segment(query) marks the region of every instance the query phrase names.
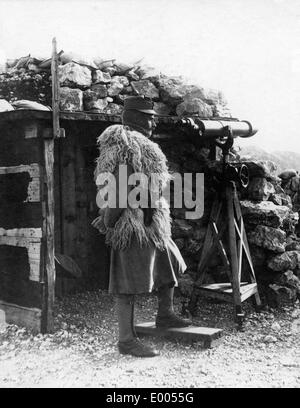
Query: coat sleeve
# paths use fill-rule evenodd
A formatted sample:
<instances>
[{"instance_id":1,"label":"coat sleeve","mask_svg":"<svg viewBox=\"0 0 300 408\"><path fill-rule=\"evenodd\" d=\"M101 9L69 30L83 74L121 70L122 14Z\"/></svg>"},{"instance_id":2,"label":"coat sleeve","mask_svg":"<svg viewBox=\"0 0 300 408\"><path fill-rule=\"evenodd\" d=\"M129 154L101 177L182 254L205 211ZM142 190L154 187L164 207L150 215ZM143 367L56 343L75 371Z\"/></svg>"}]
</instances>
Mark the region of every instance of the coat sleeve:
<instances>
[{"instance_id":1,"label":"coat sleeve","mask_svg":"<svg viewBox=\"0 0 300 408\"><path fill-rule=\"evenodd\" d=\"M118 184L119 178L119 167L118 165L113 173L116 181L116 208L114 208L106 207L104 217L104 223L107 228L113 228L124 210L124 208L119 208L119 194L120 188ZM134 173L134 171L131 165L127 164L127 173L128 179L130 175ZM129 194L130 189L130 185L129 187L127 183L127 190Z\"/></svg>"}]
</instances>

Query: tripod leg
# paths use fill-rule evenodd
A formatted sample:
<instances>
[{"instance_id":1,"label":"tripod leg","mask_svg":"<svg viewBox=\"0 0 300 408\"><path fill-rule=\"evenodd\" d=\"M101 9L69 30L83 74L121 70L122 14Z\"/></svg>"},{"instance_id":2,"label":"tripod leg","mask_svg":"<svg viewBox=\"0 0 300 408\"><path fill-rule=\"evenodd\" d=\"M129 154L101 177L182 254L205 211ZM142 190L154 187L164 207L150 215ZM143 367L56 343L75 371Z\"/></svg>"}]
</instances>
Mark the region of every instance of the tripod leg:
<instances>
[{"instance_id":1,"label":"tripod leg","mask_svg":"<svg viewBox=\"0 0 300 408\"><path fill-rule=\"evenodd\" d=\"M200 286L204 282L206 273L206 265L210 258L212 251L214 247L214 239L215 239L213 227L214 223L218 221L222 208L222 201L217 194L213 203L212 208L210 215L210 219L205 237L204 244L202 250L201 256L198 264L197 271L197 280L194 286L188 305L188 310L192 316L195 315L197 305L198 297L198 293L197 286Z\"/></svg>"},{"instance_id":2,"label":"tripod leg","mask_svg":"<svg viewBox=\"0 0 300 408\"><path fill-rule=\"evenodd\" d=\"M242 310L242 306L240 290L239 267L236 238L235 225L234 220L235 222L234 206L233 202L234 196L234 190L235 186L231 182L226 188L227 213L228 219L229 245L231 265L231 276L233 295L233 299L235 307L235 317L239 327L241 327L243 320L244 316Z\"/></svg>"},{"instance_id":3,"label":"tripod leg","mask_svg":"<svg viewBox=\"0 0 300 408\"><path fill-rule=\"evenodd\" d=\"M240 224L240 230L242 247L244 247L240 249L244 249L249 265L250 269L250 281L257 284L256 278L250 252L249 246L245 229L241 210L239 201L236 193L235 191L234 198L234 207L236 211L237 217ZM252 296L252 302L254 307L257 312L260 312L261 310L262 305L260 297L258 291Z\"/></svg>"},{"instance_id":4,"label":"tripod leg","mask_svg":"<svg viewBox=\"0 0 300 408\"><path fill-rule=\"evenodd\" d=\"M197 269L198 283L201 284L204 282L205 276L205 268L207 263L210 258L212 248L214 239L213 228L213 222L217 221L221 211L222 203L217 197L214 201L213 204L210 216L210 219L205 237L205 238L201 255L198 265Z\"/></svg>"}]
</instances>

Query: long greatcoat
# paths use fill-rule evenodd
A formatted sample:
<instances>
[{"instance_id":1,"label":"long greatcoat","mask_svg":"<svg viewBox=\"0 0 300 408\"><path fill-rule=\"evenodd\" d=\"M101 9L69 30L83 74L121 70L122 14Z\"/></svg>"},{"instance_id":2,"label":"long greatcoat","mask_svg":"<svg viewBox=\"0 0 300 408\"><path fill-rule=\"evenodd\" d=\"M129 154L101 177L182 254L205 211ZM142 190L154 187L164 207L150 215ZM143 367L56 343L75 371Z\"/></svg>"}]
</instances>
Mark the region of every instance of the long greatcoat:
<instances>
[{"instance_id":1,"label":"long greatcoat","mask_svg":"<svg viewBox=\"0 0 300 408\"><path fill-rule=\"evenodd\" d=\"M109 292L116 294L130 294L147 293L163 285L177 286L177 277L187 268L178 248L171 237L171 221L169 207L166 201L161 196L155 206L150 224L146 224L144 219L146 212L139 208L128 207L124 209L101 208L97 221L97 229L106 235L106 242L111 248L109 286ZM120 125L113 125L106 129L98 138L99 152L95 174L95 179L105 172L113 173L118 181L120 164L127 166L129 175L133 172L141 172L150 178L154 173L157 184L163 189L170 179L165 156L157 144L151 141L139 132L131 130L127 127ZM119 187L117 182L115 193L118 201ZM152 188L158 188L152 184Z\"/></svg>"}]
</instances>

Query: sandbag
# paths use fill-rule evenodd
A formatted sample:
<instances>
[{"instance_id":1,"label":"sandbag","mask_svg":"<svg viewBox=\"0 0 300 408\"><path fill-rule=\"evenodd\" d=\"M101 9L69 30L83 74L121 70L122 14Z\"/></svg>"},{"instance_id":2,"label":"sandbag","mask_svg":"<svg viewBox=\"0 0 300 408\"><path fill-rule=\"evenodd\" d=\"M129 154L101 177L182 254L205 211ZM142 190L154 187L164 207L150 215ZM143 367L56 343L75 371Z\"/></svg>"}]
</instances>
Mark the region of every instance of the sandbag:
<instances>
[{"instance_id":1,"label":"sandbag","mask_svg":"<svg viewBox=\"0 0 300 408\"><path fill-rule=\"evenodd\" d=\"M27 100L19 100L12 103L12 104L16 110L22 110L20 109L28 110L32 110L49 111L52 109L49 107L33 101Z\"/></svg>"},{"instance_id":2,"label":"sandbag","mask_svg":"<svg viewBox=\"0 0 300 408\"><path fill-rule=\"evenodd\" d=\"M0 112L3 112L10 111L14 110L14 108L9 102L4 99L0 99Z\"/></svg>"}]
</instances>

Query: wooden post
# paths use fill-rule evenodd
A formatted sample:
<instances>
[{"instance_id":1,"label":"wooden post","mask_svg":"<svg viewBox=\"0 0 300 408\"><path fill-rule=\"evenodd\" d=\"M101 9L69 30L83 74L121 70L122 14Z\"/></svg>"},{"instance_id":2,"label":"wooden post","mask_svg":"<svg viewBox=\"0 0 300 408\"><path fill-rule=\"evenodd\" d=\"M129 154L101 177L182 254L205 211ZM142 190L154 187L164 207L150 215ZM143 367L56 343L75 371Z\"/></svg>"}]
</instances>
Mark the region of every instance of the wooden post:
<instances>
[{"instance_id":1,"label":"wooden post","mask_svg":"<svg viewBox=\"0 0 300 408\"><path fill-rule=\"evenodd\" d=\"M45 165L46 203L44 235L46 233L45 242L45 268L47 284L47 303L46 324L42 331L53 331L53 306L55 298L55 262L54 229L54 139L60 137L59 112L59 87L57 69L58 71L58 59L57 54L56 39L53 37L52 44L52 59L51 64L52 86L52 103L53 119L52 124L53 132L46 137L44 135L44 155Z\"/></svg>"},{"instance_id":2,"label":"wooden post","mask_svg":"<svg viewBox=\"0 0 300 408\"><path fill-rule=\"evenodd\" d=\"M55 138L59 138L60 136L59 113L59 92L58 69L58 60L57 51L56 38L53 38L52 43L52 61L51 65L52 87L52 94L53 128L53 137Z\"/></svg>"},{"instance_id":3,"label":"wooden post","mask_svg":"<svg viewBox=\"0 0 300 408\"><path fill-rule=\"evenodd\" d=\"M44 144L45 166L45 178L47 194L46 195L46 208L45 229L46 237L45 242L46 246L45 257L45 265L47 284L47 322L46 331L53 331L53 306L55 298L55 269L54 246L54 175L53 171L54 167L54 139L45 139Z\"/></svg>"}]
</instances>

